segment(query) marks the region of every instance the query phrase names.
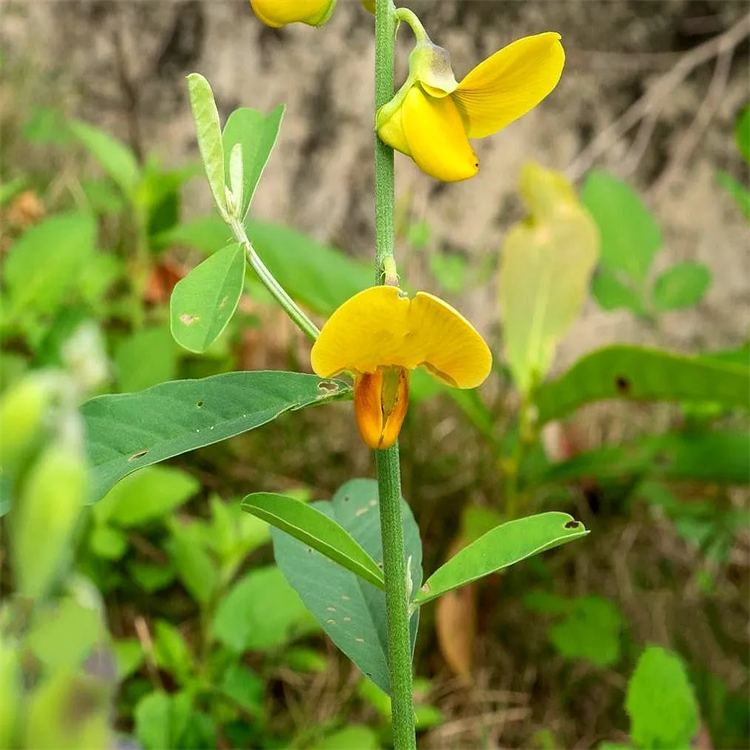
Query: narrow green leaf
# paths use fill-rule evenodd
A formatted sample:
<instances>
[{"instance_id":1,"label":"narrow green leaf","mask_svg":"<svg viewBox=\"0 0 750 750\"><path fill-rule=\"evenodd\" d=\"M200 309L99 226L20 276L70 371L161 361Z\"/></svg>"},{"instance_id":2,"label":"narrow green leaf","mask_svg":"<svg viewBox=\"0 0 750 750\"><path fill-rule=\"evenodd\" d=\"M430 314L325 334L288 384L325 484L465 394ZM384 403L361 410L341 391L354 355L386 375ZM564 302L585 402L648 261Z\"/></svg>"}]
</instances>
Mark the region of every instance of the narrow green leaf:
<instances>
[{"instance_id":1,"label":"narrow green leaf","mask_svg":"<svg viewBox=\"0 0 750 750\"><path fill-rule=\"evenodd\" d=\"M242 148L242 167L243 197L239 218L244 219L258 184L276 141L284 112L284 105L279 105L267 115L250 108L241 108L232 112L228 119L222 136L224 152L229 155L236 144L240 144ZM226 164L226 180L230 181L231 169L231 159Z\"/></svg>"},{"instance_id":2,"label":"narrow green leaf","mask_svg":"<svg viewBox=\"0 0 750 750\"><path fill-rule=\"evenodd\" d=\"M170 535L167 547L179 578L193 599L205 607L213 598L218 589L220 580L218 567L201 543L199 536L194 525L183 526L177 519L170 519L169 525Z\"/></svg>"},{"instance_id":3,"label":"narrow green leaf","mask_svg":"<svg viewBox=\"0 0 750 750\"><path fill-rule=\"evenodd\" d=\"M727 172L722 171L717 174L717 179L720 185L730 194L741 211L747 220L750 221L750 191L730 174Z\"/></svg>"},{"instance_id":4,"label":"narrow green leaf","mask_svg":"<svg viewBox=\"0 0 750 750\"><path fill-rule=\"evenodd\" d=\"M650 645L643 653L629 682L625 706L631 720L631 738L640 747L655 750L668 750L672 748L689 748L699 729L699 707L684 664L678 656L660 647Z\"/></svg>"},{"instance_id":5,"label":"narrow green leaf","mask_svg":"<svg viewBox=\"0 0 750 750\"><path fill-rule=\"evenodd\" d=\"M244 283L245 259L243 247L235 242L211 256L197 266L175 285L170 302L170 319L172 335L179 344L190 351L200 353L205 351L224 331L238 305Z\"/></svg>"},{"instance_id":6,"label":"narrow green leaf","mask_svg":"<svg viewBox=\"0 0 750 750\"><path fill-rule=\"evenodd\" d=\"M636 192L625 183L604 171L592 171L587 177L581 192L581 200L593 217L599 228L601 239L601 263L613 271L622 271L636 280L643 282L662 243L661 232L652 215Z\"/></svg>"},{"instance_id":7,"label":"narrow green leaf","mask_svg":"<svg viewBox=\"0 0 750 750\"><path fill-rule=\"evenodd\" d=\"M559 378L540 387L535 396L541 424L565 416L584 404L597 400L617 398L641 401L710 401L728 406L747 409L750 401L750 368L698 358L691 358L664 351L624 345L615 345L598 350L582 358Z\"/></svg>"},{"instance_id":8,"label":"narrow green leaf","mask_svg":"<svg viewBox=\"0 0 750 750\"><path fill-rule=\"evenodd\" d=\"M506 235L501 256L499 300L502 320L505 355L514 380L521 391L527 393L545 377L551 366L556 348L579 314L588 292L589 280L598 259L598 236L595 225L586 211L581 208L571 187L560 175L527 165L522 176L521 188L531 214L528 220L515 224Z\"/></svg>"},{"instance_id":9,"label":"narrow green leaf","mask_svg":"<svg viewBox=\"0 0 750 750\"><path fill-rule=\"evenodd\" d=\"M661 311L677 310L695 305L702 299L711 283L711 274L708 268L700 262L682 262L672 266L665 271L656 279L653 290L653 298L655 307Z\"/></svg>"},{"instance_id":10,"label":"narrow green leaf","mask_svg":"<svg viewBox=\"0 0 750 750\"><path fill-rule=\"evenodd\" d=\"M83 404L81 411L86 422L89 457L92 469L92 488L90 500L97 501L118 481L135 470L254 429L289 411L350 397L352 388L341 381L320 379L312 375L289 372L235 372L199 379L163 383L140 393L99 396Z\"/></svg>"},{"instance_id":11,"label":"narrow green leaf","mask_svg":"<svg viewBox=\"0 0 750 750\"><path fill-rule=\"evenodd\" d=\"M746 104L738 117L735 130L737 145L746 163L750 165L750 104Z\"/></svg>"},{"instance_id":12,"label":"narrow green leaf","mask_svg":"<svg viewBox=\"0 0 750 750\"><path fill-rule=\"evenodd\" d=\"M12 245L4 262L3 281L9 298L3 310L5 320L12 314L16 315L31 306L38 315L54 311L64 298L67 292L76 282L88 259L94 255L96 239L96 223L93 217L83 214L71 212L54 215L28 230Z\"/></svg>"},{"instance_id":13,"label":"narrow green leaf","mask_svg":"<svg viewBox=\"0 0 750 750\"><path fill-rule=\"evenodd\" d=\"M623 281L612 271L602 268L597 271L592 281L592 294L600 307L606 311L621 309L627 309L637 316L643 316L645 312L645 305L639 293L631 286Z\"/></svg>"},{"instance_id":14,"label":"narrow green leaf","mask_svg":"<svg viewBox=\"0 0 750 750\"><path fill-rule=\"evenodd\" d=\"M131 149L122 142L103 130L82 121L74 121L69 124L70 130L100 164L107 174L126 196L132 197L141 176L141 170L135 155Z\"/></svg>"},{"instance_id":15,"label":"narrow green leaf","mask_svg":"<svg viewBox=\"0 0 750 750\"><path fill-rule=\"evenodd\" d=\"M750 435L740 430L734 431L684 432L642 437L635 441L617 446L606 446L582 453L562 463L548 465L540 471L524 475L524 480L533 485L548 484L552 485L589 479L601 482L630 482L636 477L647 476L669 480L744 485L750 481Z\"/></svg>"},{"instance_id":16,"label":"narrow green leaf","mask_svg":"<svg viewBox=\"0 0 750 750\"><path fill-rule=\"evenodd\" d=\"M198 144L211 191L222 218L227 216L226 191L224 153L219 116L211 88L207 80L199 74L193 73L187 76L188 89L196 130Z\"/></svg>"},{"instance_id":17,"label":"narrow green leaf","mask_svg":"<svg viewBox=\"0 0 750 750\"><path fill-rule=\"evenodd\" d=\"M421 588L414 601L418 605L422 605L449 591L521 561L533 555L585 536L588 532L581 522L575 520L568 514L557 512L547 512L508 522L488 532L456 554L430 576Z\"/></svg>"},{"instance_id":18,"label":"narrow green leaf","mask_svg":"<svg viewBox=\"0 0 750 750\"><path fill-rule=\"evenodd\" d=\"M330 638L355 664L362 672L384 691L389 691L387 660L387 619L384 592L283 531L272 528L272 534L275 558L284 575ZM375 480L357 479L348 482L339 488L331 502L315 502L312 506L341 525L378 564L382 564L382 552L377 485ZM422 579L422 555L419 531L407 503L402 500L402 516L407 564L411 575L412 590L417 591ZM419 614L415 611L410 620L412 651L415 643Z\"/></svg>"},{"instance_id":19,"label":"narrow green leaf","mask_svg":"<svg viewBox=\"0 0 750 750\"><path fill-rule=\"evenodd\" d=\"M379 588L384 589L384 583L382 571L371 557L362 548L338 523L316 509L303 502L284 495L271 493L255 493L245 497L242 506L243 510L258 517L306 544Z\"/></svg>"}]
</instances>

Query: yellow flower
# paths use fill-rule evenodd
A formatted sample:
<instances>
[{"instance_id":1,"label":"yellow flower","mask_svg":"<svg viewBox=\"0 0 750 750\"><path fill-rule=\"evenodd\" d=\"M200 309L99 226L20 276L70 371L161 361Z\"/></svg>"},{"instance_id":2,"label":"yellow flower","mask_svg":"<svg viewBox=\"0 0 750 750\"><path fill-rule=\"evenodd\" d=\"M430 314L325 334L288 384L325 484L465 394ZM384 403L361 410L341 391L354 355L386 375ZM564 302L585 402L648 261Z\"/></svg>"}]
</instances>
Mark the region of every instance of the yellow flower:
<instances>
[{"instance_id":1,"label":"yellow flower","mask_svg":"<svg viewBox=\"0 0 750 750\"><path fill-rule=\"evenodd\" d=\"M439 380L451 386L464 389L477 387L485 380L491 370L492 356L485 342L472 325L447 303L428 293L420 292L412 299L403 296L396 287L379 286L367 289L352 297L336 310L324 326L311 351L312 368L320 377L332 377L344 371L353 372L355 380L355 413L362 440L373 449L389 448L398 437L408 404L409 371L422 366Z\"/></svg>"},{"instance_id":2,"label":"yellow flower","mask_svg":"<svg viewBox=\"0 0 750 750\"><path fill-rule=\"evenodd\" d=\"M320 26L328 20L333 12L337 0L249 0L253 10L259 20L269 27L278 28L290 23L299 22L314 26Z\"/></svg>"},{"instance_id":3,"label":"yellow flower","mask_svg":"<svg viewBox=\"0 0 750 750\"><path fill-rule=\"evenodd\" d=\"M487 138L525 114L542 101L556 86L561 76L565 57L559 33L547 32L517 40L480 63L459 84L454 79L447 52L426 40L420 41L410 55L410 74L405 84L392 100L378 111L376 124L380 138L393 148L411 157L424 172L442 181L459 181L474 176L480 167L468 138Z\"/></svg>"}]
</instances>

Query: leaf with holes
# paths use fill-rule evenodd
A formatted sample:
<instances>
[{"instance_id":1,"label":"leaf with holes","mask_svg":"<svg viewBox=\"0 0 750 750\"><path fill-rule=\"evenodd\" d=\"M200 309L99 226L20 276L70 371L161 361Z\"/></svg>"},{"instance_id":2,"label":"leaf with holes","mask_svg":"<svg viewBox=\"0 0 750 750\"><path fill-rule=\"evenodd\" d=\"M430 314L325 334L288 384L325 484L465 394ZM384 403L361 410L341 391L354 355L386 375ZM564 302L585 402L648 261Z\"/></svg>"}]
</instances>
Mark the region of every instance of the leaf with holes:
<instances>
[{"instance_id":1,"label":"leaf with holes","mask_svg":"<svg viewBox=\"0 0 750 750\"><path fill-rule=\"evenodd\" d=\"M199 74L194 73L187 76L188 91L195 125L198 144L211 192L222 217L227 216L227 208L225 186L224 152L219 117L212 90L207 80Z\"/></svg>"},{"instance_id":2,"label":"leaf with holes","mask_svg":"<svg viewBox=\"0 0 750 750\"><path fill-rule=\"evenodd\" d=\"M667 311L680 309L692 306L700 302L710 285L711 281L711 274L708 268L701 263L693 262L683 262L674 265L667 269L656 279L653 289L653 298L655 307L661 311Z\"/></svg>"},{"instance_id":3,"label":"leaf with holes","mask_svg":"<svg viewBox=\"0 0 750 750\"><path fill-rule=\"evenodd\" d=\"M244 219L259 181L276 141L284 112L284 105L279 105L267 115L251 108L241 108L232 112L225 125L222 137L225 156L230 155L234 146L238 144L241 146L242 161L242 200L239 216ZM228 158L225 168L225 181L230 182L230 164Z\"/></svg>"},{"instance_id":4,"label":"leaf with holes","mask_svg":"<svg viewBox=\"0 0 750 750\"><path fill-rule=\"evenodd\" d=\"M384 691L389 692L387 658L387 621L384 592L286 533L274 528L272 534L276 561L287 579L331 639L358 668ZM355 479L344 484L336 493L332 501L314 503L312 507L339 523L378 564L382 564L382 553L377 482L367 479ZM420 587L422 574L422 553L419 532L408 504L402 500L401 505L406 557L413 591ZM412 653L416 637L418 615L415 611L410 622Z\"/></svg>"},{"instance_id":5,"label":"leaf with holes","mask_svg":"<svg viewBox=\"0 0 750 750\"><path fill-rule=\"evenodd\" d=\"M624 345L616 345L600 349L582 358L559 378L540 387L535 398L541 424L567 415L585 403L604 399L621 398L639 401L709 401L731 407L747 409L750 404L750 367L699 358L692 358L664 351Z\"/></svg>"},{"instance_id":6,"label":"leaf with holes","mask_svg":"<svg viewBox=\"0 0 750 750\"><path fill-rule=\"evenodd\" d=\"M83 404L81 411L86 422L88 449L92 472L91 501L97 501L118 481L135 470L260 427L286 412L351 397L351 387L343 382L300 373L267 371L226 373L202 379L176 381L160 384L140 393L99 396Z\"/></svg>"},{"instance_id":7,"label":"leaf with holes","mask_svg":"<svg viewBox=\"0 0 750 750\"><path fill-rule=\"evenodd\" d=\"M435 599L443 594L487 575L505 568L531 556L585 536L588 532L583 525L567 514L558 512L548 512L515 520L499 525L462 549L429 577L415 598L414 603L420 605Z\"/></svg>"},{"instance_id":8,"label":"leaf with holes","mask_svg":"<svg viewBox=\"0 0 750 750\"><path fill-rule=\"evenodd\" d=\"M170 300L170 318L172 335L179 344L190 351L202 353L216 340L226 327L239 302L244 283L245 261L243 248L235 243L224 248L202 262L176 284Z\"/></svg>"},{"instance_id":9,"label":"leaf with holes","mask_svg":"<svg viewBox=\"0 0 750 750\"><path fill-rule=\"evenodd\" d=\"M376 563L367 553L340 525L323 513L303 502L287 496L273 493L257 493L244 497L242 509L280 529L381 589L384 588L383 573Z\"/></svg>"}]
</instances>

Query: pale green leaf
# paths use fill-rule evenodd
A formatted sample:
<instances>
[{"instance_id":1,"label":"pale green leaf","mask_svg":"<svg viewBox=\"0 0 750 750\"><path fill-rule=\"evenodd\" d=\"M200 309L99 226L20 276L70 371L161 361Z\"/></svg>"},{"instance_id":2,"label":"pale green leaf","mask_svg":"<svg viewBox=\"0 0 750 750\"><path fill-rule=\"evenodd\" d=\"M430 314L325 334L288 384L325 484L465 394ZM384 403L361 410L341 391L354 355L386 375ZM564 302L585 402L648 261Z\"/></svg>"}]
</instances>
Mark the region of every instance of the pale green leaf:
<instances>
[{"instance_id":1,"label":"pale green leaf","mask_svg":"<svg viewBox=\"0 0 750 750\"><path fill-rule=\"evenodd\" d=\"M548 512L510 521L495 528L459 551L429 577L415 598L415 604L421 605L434 599L449 591L507 567L536 554L582 537L588 533L584 526L567 514L558 512Z\"/></svg>"},{"instance_id":2,"label":"pale green leaf","mask_svg":"<svg viewBox=\"0 0 750 750\"><path fill-rule=\"evenodd\" d=\"M211 88L207 80L199 74L193 73L187 76L188 90L196 129L197 141L212 194L222 217L227 216L226 192L224 154L219 117Z\"/></svg>"},{"instance_id":3,"label":"pale green leaf","mask_svg":"<svg viewBox=\"0 0 750 750\"><path fill-rule=\"evenodd\" d=\"M244 498L242 509L260 518L312 548L381 589L384 587L382 571L375 562L349 534L336 522L313 507L284 495L268 493L255 493Z\"/></svg>"},{"instance_id":4,"label":"pale green leaf","mask_svg":"<svg viewBox=\"0 0 750 750\"><path fill-rule=\"evenodd\" d=\"M202 262L176 284L170 300L170 322L172 334L179 344L190 351L202 353L221 335L236 310L243 289L245 269L245 258L242 246L235 243L224 248Z\"/></svg>"},{"instance_id":5,"label":"pale green leaf","mask_svg":"<svg viewBox=\"0 0 750 750\"><path fill-rule=\"evenodd\" d=\"M626 309L637 316L643 316L646 311L645 305L638 291L630 284L620 279L616 273L605 268L601 268L593 277L591 290L594 298L600 307L606 311L621 309Z\"/></svg>"}]
</instances>

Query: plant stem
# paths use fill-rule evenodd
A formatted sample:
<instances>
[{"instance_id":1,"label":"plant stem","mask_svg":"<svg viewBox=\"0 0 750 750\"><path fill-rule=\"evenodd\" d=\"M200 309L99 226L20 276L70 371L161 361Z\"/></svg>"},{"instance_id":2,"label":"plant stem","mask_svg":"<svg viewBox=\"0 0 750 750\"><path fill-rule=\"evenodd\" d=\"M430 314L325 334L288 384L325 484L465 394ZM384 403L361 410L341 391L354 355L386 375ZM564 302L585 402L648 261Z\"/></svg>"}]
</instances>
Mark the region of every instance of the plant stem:
<instances>
[{"instance_id":1,"label":"plant stem","mask_svg":"<svg viewBox=\"0 0 750 750\"><path fill-rule=\"evenodd\" d=\"M407 580L400 498L400 467L398 442L390 448L376 451L376 457L384 570L386 605L388 623L388 654L394 750L414 750L416 745L412 685L411 647L410 643Z\"/></svg>"},{"instance_id":2,"label":"plant stem","mask_svg":"<svg viewBox=\"0 0 750 750\"><path fill-rule=\"evenodd\" d=\"M238 219L230 219L230 225L237 241L243 246L248 261L260 280L273 296L282 308L304 334L313 341L317 339L320 333L319 329L291 298L265 265L254 249L247 235L242 221Z\"/></svg>"},{"instance_id":3,"label":"plant stem","mask_svg":"<svg viewBox=\"0 0 750 750\"><path fill-rule=\"evenodd\" d=\"M376 455L388 632L388 654L394 750L415 750L416 744L412 687L412 664L409 625L407 575L401 514L401 489L399 449L397 443L386 450L375 450ZM394 228L395 200L394 177L394 152L375 135L375 174L376 284L380 284L387 268L387 281L396 275L394 256L395 233ZM375 101L376 111L394 96L395 12L392 0L376 0L375 79Z\"/></svg>"}]
</instances>

